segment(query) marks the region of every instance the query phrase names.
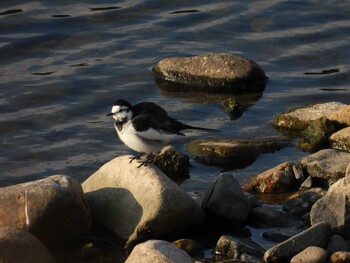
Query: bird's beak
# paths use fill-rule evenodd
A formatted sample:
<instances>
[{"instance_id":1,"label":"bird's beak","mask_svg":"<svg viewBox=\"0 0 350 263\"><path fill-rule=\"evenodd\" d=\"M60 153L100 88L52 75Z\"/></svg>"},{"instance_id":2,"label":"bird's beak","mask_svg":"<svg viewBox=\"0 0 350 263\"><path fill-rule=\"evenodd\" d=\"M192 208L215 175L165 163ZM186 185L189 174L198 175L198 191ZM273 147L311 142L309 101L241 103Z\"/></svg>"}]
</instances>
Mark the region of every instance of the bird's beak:
<instances>
[{"instance_id":1,"label":"bird's beak","mask_svg":"<svg viewBox=\"0 0 350 263\"><path fill-rule=\"evenodd\" d=\"M113 115L113 113L109 113L105 116L109 116Z\"/></svg>"}]
</instances>

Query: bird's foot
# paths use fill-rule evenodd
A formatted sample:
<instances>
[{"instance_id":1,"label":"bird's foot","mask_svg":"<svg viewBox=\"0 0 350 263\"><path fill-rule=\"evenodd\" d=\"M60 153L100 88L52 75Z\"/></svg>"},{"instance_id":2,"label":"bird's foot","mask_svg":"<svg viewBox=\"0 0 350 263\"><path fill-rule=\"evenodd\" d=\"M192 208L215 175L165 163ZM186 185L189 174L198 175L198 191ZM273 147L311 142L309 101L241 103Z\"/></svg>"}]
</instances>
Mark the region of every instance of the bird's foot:
<instances>
[{"instance_id":1,"label":"bird's foot","mask_svg":"<svg viewBox=\"0 0 350 263\"><path fill-rule=\"evenodd\" d=\"M132 161L135 161L133 160L138 159L139 160L144 153L139 153L138 155L131 157L129 163L132 163Z\"/></svg>"},{"instance_id":2,"label":"bird's foot","mask_svg":"<svg viewBox=\"0 0 350 263\"><path fill-rule=\"evenodd\" d=\"M136 168L139 168L143 166L143 165L146 166L147 166L148 163L150 163L150 161L153 157L153 155L151 152L150 155L149 153L144 161L140 161L140 165Z\"/></svg>"}]
</instances>

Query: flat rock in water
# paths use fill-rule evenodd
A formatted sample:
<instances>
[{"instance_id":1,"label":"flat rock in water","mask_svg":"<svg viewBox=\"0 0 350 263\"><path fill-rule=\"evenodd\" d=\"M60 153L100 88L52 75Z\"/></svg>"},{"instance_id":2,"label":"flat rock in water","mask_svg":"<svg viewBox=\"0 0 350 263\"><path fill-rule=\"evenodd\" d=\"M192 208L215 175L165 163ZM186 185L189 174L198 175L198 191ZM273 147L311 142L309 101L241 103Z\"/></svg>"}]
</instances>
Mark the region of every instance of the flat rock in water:
<instances>
[{"instance_id":1,"label":"flat rock in water","mask_svg":"<svg viewBox=\"0 0 350 263\"><path fill-rule=\"evenodd\" d=\"M93 218L122 239L127 241L126 246L128 250L138 243L154 237L196 224L202 223L205 219L205 213L191 197L155 166L150 164L138 168L139 164L136 160L130 163L131 155L118 157L105 164L82 184L85 193L89 202Z\"/></svg>"},{"instance_id":2,"label":"flat rock in water","mask_svg":"<svg viewBox=\"0 0 350 263\"><path fill-rule=\"evenodd\" d=\"M88 232L91 224L91 220L89 208L84 196L80 183L71 177L59 175L55 175L47 178L31 182L0 188L0 227L5 226L9 226L29 231L36 236L46 245L56 245L56 243L71 242L76 241L79 236Z\"/></svg>"},{"instance_id":3,"label":"flat rock in water","mask_svg":"<svg viewBox=\"0 0 350 263\"><path fill-rule=\"evenodd\" d=\"M276 127L282 131L299 131L304 130L308 127L311 122L323 117L328 118L333 112L341 109L348 105L338 102L329 102L327 103L323 103L310 105L291 109L284 112L275 116L272 122Z\"/></svg>"},{"instance_id":4,"label":"flat rock in water","mask_svg":"<svg viewBox=\"0 0 350 263\"><path fill-rule=\"evenodd\" d=\"M137 263L141 262L146 263L192 263L191 257L184 251L178 248L170 242L159 240L149 240L149 241L136 245L127 259L124 263Z\"/></svg>"},{"instance_id":5,"label":"flat rock in water","mask_svg":"<svg viewBox=\"0 0 350 263\"><path fill-rule=\"evenodd\" d=\"M41 243L39 239L30 233L26 231L17 229L12 227L2 227L0 230L0 262L8 263L15 262L40 263L54 263L55 261L46 247Z\"/></svg>"},{"instance_id":6,"label":"flat rock in water","mask_svg":"<svg viewBox=\"0 0 350 263\"><path fill-rule=\"evenodd\" d=\"M247 197L243 193L237 180L231 175L226 173L227 174L220 174L207 190L204 196L202 203L202 208L209 214L218 217L224 221L232 226L236 227L240 227L244 225L248 216L250 209L250 204Z\"/></svg>"},{"instance_id":7,"label":"flat rock in water","mask_svg":"<svg viewBox=\"0 0 350 263\"><path fill-rule=\"evenodd\" d=\"M326 184L330 185L334 183L341 178L345 176L346 169L350 161L350 153L341 151L334 149L325 149L317 152L311 155L303 157L298 161L303 167L304 171L310 176L319 180Z\"/></svg>"},{"instance_id":8,"label":"flat rock in water","mask_svg":"<svg viewBox=\"0 0 350 263\"><path fill-rule=\"evenodd\" d=\"M177 84L182 84L184 89L194 90L195 89L204 90L208 92L227 93L225 92L237 93L262 92L265 88L267 78L264 72L257 63L244 57L228 53L211 53L192 57L179 57L167 58L160 61L151 69L162 79Z\"/></svg>"},{"instance_id":9,"label":"flat rock in water","mask_svg":"<svg viewBox=\"0 0 350 263\"><path fill-rule=\"evenodd\" d=\"M237 168L243 168L253 163L260 154L265 153L270 153L281 149L287 145L288 141L280 136L276 138L264 138L253 140L246 140L223 138L203 138L192 141L186 145L186 149L193 155L197 161L208 165L212 165L224 168L228 168L232 169Z\"/></svg>"},{"instance_id":10,"label":"flat rock in water","mask_svg":"<svg viewBox=\"0 0 350 263\"><path fill-rule=\"evenodd\" d=\"M326 250L320 247L314 246L310 246L296 255L291 259L290 263L326 263L327 261L328 254Z\"/></svg>"},{"instance_id":11,"label":"flat rock in water","mask_svg":"<svg viewBox=\"0 0 350 263\"><path fill-rule=\"evenodd\" d=\"M334 121L341 124L348 126L350 126L350 105L346 105L348 106L343 107L340 109L334 112L333 112L328 116L330 120Z\"/></svg>"},{"instance_id":12,"label":"flat rock in water","mask_svg":"<svg viewBox=\"0 0 350 263\"><path fill-rule=\"evenodd\" d=\"M317 246L323 248L325 248L331 235L331 229L329 223L323 222L315 225L279 244L267 250L264 255L264 261L269 263L278 262L282 263L289 262L291 258L308 247L313 246Z\"/></svg>"},{"instance_id":13,"label":"flat rock in water","mask_svg":"<svg viewBox=\"0 0 350 263\"><path fill-rule=\"evenodd\" d=\"M268 170L249 179L242 184L242 189L245 191L263 193L282 193L289 192L296 189L297 185L297 181L293 169L294 164L291 162L285 162L281 164Z\"/></svg>"},{"instance_id":14,"label":"flat rock in water","mask_svg":"<svg viewBox=\"0 0 350 263\"><path fill-rule=\"evenodd\" d=\"M330 187L326 194L313 205L311 211L310 217L312 226L320 222L328 222L332 229L333 233L337 233L347 238L350 238L350 177L346 177L339 180Z\"/></svg>"},{"instance_id":15,"label":"flat rock in water","mask_svg":"<svg viewBox=\"0 0 350 263\"><path fill-rule=\"evenodd\" d=\"M343 129L342 129L335 133L329 138L331 146L333 148L345 151L350 152L350 127L348 127Z\"/></svg>"}]
</instances>

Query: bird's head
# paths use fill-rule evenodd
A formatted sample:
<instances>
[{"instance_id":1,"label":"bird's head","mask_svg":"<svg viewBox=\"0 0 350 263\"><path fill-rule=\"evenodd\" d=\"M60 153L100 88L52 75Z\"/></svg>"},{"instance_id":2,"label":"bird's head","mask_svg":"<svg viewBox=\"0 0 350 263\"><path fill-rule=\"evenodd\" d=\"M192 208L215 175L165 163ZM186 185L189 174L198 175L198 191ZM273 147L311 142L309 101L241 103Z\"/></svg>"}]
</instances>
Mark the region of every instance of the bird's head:
<instances>
[{"instance_id":1,"label":"bird's head","mask_svg":"<svg viewBox=\"0 0 350 263\"><path fill-rule=\"evenodd\" d=\"M132 105L128 102L124 100L117 100L114 104L112 108L110 113L107 114L107 116L113 116L113 117L116 121L120 123L125 122L131 119L132 117Z\"/></svg>"}]
</instances>

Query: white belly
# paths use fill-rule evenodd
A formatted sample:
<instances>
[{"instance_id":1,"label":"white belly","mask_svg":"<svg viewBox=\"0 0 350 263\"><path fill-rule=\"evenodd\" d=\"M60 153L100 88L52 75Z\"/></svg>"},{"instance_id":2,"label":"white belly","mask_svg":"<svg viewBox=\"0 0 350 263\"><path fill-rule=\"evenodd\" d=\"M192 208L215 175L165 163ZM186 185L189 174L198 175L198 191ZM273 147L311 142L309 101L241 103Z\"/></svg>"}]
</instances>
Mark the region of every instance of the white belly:
<instances>
[{"instance_id":1,"label":"white belly","mask_svg":"<svg viewBox=\"0 0 350 263\"><path fill-rule=\"evenodd\" d=\"M115 128L121 141L127 146L133 150L135 151L149 154L150 153L160 151L167 143L167 142L159 140L150 140L144 139L137 135L136 131L135 130L132 126L130 121L123 125L123 127L121 131L116 127Z\"/></svg>"}]
</instances>

